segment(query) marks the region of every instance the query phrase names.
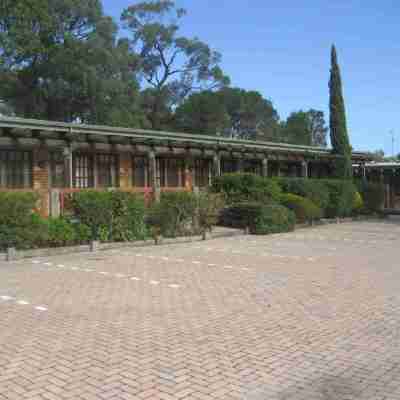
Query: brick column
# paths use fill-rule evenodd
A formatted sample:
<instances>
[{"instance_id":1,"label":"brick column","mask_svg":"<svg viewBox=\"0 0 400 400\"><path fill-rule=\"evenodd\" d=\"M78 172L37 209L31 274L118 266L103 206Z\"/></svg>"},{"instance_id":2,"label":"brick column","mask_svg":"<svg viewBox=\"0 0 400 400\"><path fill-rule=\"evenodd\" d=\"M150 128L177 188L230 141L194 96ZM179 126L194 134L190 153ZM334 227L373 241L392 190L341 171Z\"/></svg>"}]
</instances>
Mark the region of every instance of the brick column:
<instances>
[{"instance_id":1,"label":"brick column","mask_svg":"<svg viewBox=\"0 0 400 400\"><path fill-rule=\"evenodd\" d=\"M119 185L121 189L128 189L132 187L132 163L131 154L126 152L120 154L119 171Z\"/></svg>"},{"instance_id":2,"label":"brick column","mask_svg":"<svg viewBox=\"0 0 400 400\"><path fill-rule=\"evenodd\" d=\"M49 216L49 205L50 203L49 198L50 194L49 189L49 156L47 149L40 148L33 151L33 166L32 175L33 189L38 193L40 198L40 202L38 206L39 213L43 216Z\"/></svg>"}]
</instances>

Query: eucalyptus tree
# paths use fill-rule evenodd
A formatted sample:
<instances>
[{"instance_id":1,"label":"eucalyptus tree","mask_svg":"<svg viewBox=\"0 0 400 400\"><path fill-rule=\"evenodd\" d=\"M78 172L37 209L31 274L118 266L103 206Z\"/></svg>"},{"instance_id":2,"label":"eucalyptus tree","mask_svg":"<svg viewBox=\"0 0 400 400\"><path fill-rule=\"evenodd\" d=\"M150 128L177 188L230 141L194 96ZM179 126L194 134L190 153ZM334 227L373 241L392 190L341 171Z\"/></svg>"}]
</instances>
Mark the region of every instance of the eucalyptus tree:
<instances>
[{"instance_id":1,"label":"eucalyptus tree","mask_svg":"<svg viewBox=\"0 0 400 400\"><path fill-rule=\"evenodd\" d=\"M220 67L221 55L212 49L198 38L189 38L179 35L179 21L186 14L186 10L176 7L175 2L171 0L154 0L135 3L123 11L121 18L123 25L130 33L130 45L132 53L137 55L142 78L152 93L152 102L149 111L149 118L154 129L159 129L161 125L161 112L164 106L173 110L179 104L191 93L195 91L217 89L229 83L229 78L225 76Z\"/></svg>"}]
</instances>

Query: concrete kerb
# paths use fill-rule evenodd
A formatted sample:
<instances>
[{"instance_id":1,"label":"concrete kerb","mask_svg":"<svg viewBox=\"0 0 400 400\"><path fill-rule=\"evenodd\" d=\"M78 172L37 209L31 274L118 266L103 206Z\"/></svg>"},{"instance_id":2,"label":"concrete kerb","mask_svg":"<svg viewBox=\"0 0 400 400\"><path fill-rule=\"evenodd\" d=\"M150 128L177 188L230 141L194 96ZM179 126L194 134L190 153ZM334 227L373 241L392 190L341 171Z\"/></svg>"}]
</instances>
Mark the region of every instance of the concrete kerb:
<instances>
[{"instance_id":1,"label":"concrete kerb","mask_svg":"<svg viewBox=\"0 0 400 400\"><path fill-rule=\"evenodd\" d=\"M153 239L132 242L102 243L98 241L93 241L86 245L65 247L53 248L47 248L28 250L17 251L15 248L9 248L6 253L0 253L0 261L13 261L28 258L48 257L76 253L98 252L99 251L137 247L145 247L158 245L167 245L183 243L199 242L204 240L202 235L194 236L174 238L163 238L156 244ZM219 232L213 233L206 239L209 240L224 237L229 237L242 235L242 230L232 230L229 232Z\"/></svg>"},{"instance_id":2,"label":"concrete kerb","mask_svg":"<svg viewBox=\"0 0 400 400\"><path fill-rule=\"evenodd\" d=\"M81 253L102 251L135 247L145 247L157 245L169 245L173 244L197 242L204 241L203 235L194 236L175 238L161 238L156 245L154 239L131 242L105 243L94 241L87 245L53 248L48 248L28 250L18 251L14 248L9 248L6 253L0 253L0 261L13 261L28 258L45 257L62 255L74 253ZM303 229L316 227L322 225L341 223L346 223L356 221L369 221L378 219L366 216L361 216L354 218L348 218L338 219L322 219L311 224L302 224L296 225L295 229ZM245 235L244 230L233 229L229 232L217 232L207 235L207 240L211 240L224 237L240 236Z\"/></svg>"}]
</instances>

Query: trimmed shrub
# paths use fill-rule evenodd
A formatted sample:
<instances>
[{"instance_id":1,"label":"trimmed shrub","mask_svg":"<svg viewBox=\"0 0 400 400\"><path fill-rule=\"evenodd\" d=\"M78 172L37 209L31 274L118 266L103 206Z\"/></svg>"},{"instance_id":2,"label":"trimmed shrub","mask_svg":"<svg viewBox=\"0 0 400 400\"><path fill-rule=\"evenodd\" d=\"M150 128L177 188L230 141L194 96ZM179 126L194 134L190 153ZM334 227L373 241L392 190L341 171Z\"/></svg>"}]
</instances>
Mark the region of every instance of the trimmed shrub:
<instances>
[{"instance_id":1,"label":"trimmed shrub","mask_svg":"<svg viewBox=\"0 0 400 400\"><path fill-rule=\"evenodd\" d=\"M91 239L106 241L126 241L145 238L147 235L147 229L145 223L145 208L143 200L133 194L124 192L116 191L101 192L95 191L80 192L75 194L72 203L75 216L79 219L79 222L89 227L91 234Z\"/></svg>"},{"instance_id":2,"label":"trimmed shrub","mask_svg":"<svg viewBox=\"0 0 400 400\"><path fill-rule=\"evenodd\" d=\"M256 201L264 203L278 202L282 191L280 187L275 180L258 176L254 174L243 173L234 173L232 174L227 174L214 178L212 189L215 192L225 194L227 204L232 204L247 201Z\"/></svg>"},{"instance_id":3,"label":"trimmed shrub","mask_svg":"<svg viewBox=\"0 0 400 400\"><path fill-rule=\"evenodd\" d=\"M162 193L159 203L154 203L148 213L147 222L152 228L153 236L156 237L160 234L166 237L175 237L194 233L196 204L196 195L189 192L168 192Z\"/></svg>"},{"instance_id":4,"label":"trimmed shrub","mask_svg":"<svg viewBox=\"0 0 400 400\"><path fill-rule=\"evenodd\" d=\"M375 213L381 210L384 203L385 195L385 188L384 184L380 183L367 182L359 181L357 184L364 203L363 212L370 213Z\"/></svg>"},{"instance_id":5,"label":"trimmed shrub","mask_svg":"<svg viewBox=\"0 0 400 400\"><path fill-rule=\"evenodd\" d=\"M255 202L243 202L231 206L223 210L220 218L220 222L222 225L241 229L248 228L251 234L263 234L283 232L287 232L293 230L295 223L295 217L294 213L283 206L274 204L266 205Z\"/></svg>"},{"instance_id":6,"label":"trimmed shrub","mask_svg":"<svg viewBox=\"0 0 400 400\"><path fill-rule=\"evenodd\" d=\"M0 225L5 225L12 227L23 226L30 223L31 217L34 212L38 200L38 196L36 193L26 192L0 192Z\"/></svg>"},{"instance_id":7,"label":"trimmed shrub","mask_svg":"<svg viewBox=\"0 0 400 400\"><path fill-rule=\"evenodd\" d=\"M354 197L356 192L356 188L353 182L349 180L327 179L284 178L279 178L278 181L282 188L283 192L295 194L306 198L310 200L321 209L323 215L329 218L342 217L346 217L351 215L353 211Z\"/></svg>"},{"instance_id":8,"label":"trimmed shrub","mask_svg":"<svg viewBox=\"0 0 400 400\"><path fill-rule=\"evenodd\" d=\"M66 246L75 244L77 241L77 232L72 224L67 220L63 218L50 218L45 222L47 222L48 236L48 242L50 246L55 247Z\"/></svg>"},{"instance_id":9,"label":"trimmed shrub","mask_svg":"<svg viewBox=\"0 0 400 400\"><path fill-rule=\"evenodd\" d=\"M277 180L282 189L283 193L291 193L296 195L301 196L310 200L317 206L322 210L324 210L328 207L330 199L329 191L325 184L324 180L317 179L301 178L277 178Z\"/></svg>"},{"instance_id":10,"label":"trimmed shrub","mask_svg":"<svg viewBox=\"0 0 400 400\"><path fill-rule=\"evenodd\" d=\"M261 235L276 233L289 232L294 230L295 224L295 216L293 212L285 207L280 205L271 205L273 204L262 207L262 211L260 215L256 218L254 227L250 227L250 233Z\"/></svg>"},{"instance_id":11,"label":"trimmed shrub","mask_svg":"<svg viewBox=\"0 0 400 400\"><path fill-rule=\"evenodd\" d=\"M224 200L222 195L206 192L202 192L197 196L196 213L197 224L199 228L204 237L207 231L211 232L213 227L217 224L219 215L224 205Z\"/></svg>"},{"instance_id":12,"label":"trimmed shrub","mask_svg":"<svg viewBox=\"0 0 400 400\"><path fill-rule=\"evenodd\" d=\"M359 192L357 191L356 191L354 196L353 203L353 213L358 214L362 211L364 207L364 203L362 198Z\"/></svg>"},{"instance_id":13,"label":"trimmed shrub","mask_svg":"<svg viewBox=\"0 0 400 400\"><path fill-rule=\"evenodd\" d=\"M281 195L281 203L286 207L294 212L298 223L310 222L314 220L320 219L322 216L322 210L309 199L304 197L289 193Z\"/></svg>"},{"instance_id":14,"label":"trimmed shrub","mask_svg":"<svg viewBox=\"0 0 400 400\"><path fill-rule=\"evenodd\" d=\"M324 182L329 192L329 204L325 211L325 215L330 218L343 217L347 217L352 215L353 209L354 199L356 191L356 188L352 181L346 180L325 179Z\"/></svg>"}]
</instances>

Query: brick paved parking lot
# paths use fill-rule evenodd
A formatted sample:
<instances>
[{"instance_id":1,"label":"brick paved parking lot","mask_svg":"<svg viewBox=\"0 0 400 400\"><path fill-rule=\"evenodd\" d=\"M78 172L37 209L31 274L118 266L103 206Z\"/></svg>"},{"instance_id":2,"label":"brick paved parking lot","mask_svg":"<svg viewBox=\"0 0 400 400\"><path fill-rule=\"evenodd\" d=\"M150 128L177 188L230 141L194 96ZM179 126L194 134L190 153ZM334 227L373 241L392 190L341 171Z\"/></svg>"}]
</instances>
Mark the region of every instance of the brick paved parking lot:
<instances>
[{"instance_id":1,"label":"brick paved parking lot","mask_svg":"<svg viewBox=\"0 0 400 400\"><path fill-rule=\"evenodd\" d=\"M265 237L243 236L196 243L122 250L20 261L0 264L0 399L122 399L282 399L333 399L400 399L400 224L389 222L360 222L321 227Z\"/></svg>"}]
</instances>

